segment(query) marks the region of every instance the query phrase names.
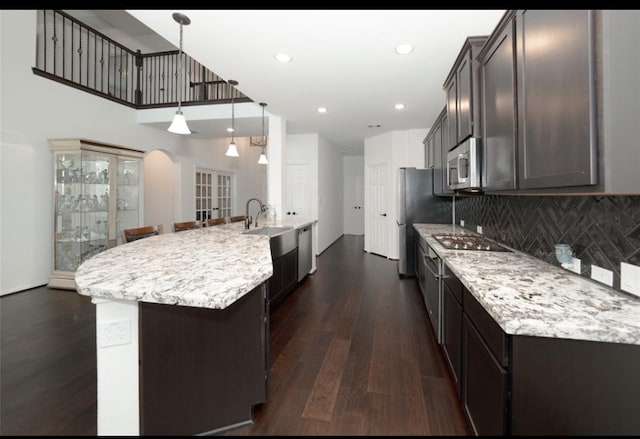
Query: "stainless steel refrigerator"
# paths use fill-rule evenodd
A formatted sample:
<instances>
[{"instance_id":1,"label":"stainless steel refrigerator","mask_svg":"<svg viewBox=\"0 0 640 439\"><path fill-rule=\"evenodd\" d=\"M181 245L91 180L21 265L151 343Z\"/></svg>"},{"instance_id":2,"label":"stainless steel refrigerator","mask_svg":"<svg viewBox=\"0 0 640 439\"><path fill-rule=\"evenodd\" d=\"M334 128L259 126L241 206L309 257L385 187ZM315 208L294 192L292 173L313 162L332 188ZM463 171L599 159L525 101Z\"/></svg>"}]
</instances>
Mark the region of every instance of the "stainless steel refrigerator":
<instances>
[{"instance_id":1,"label":"stainless steel refrigerator","mask_svg":"<svg viewBox=\"0 0 640 439\"><path fill-rule=\"evenodd\" d=\"M413 223L438 223L451 224L451 197L433 196L433 169L400 168L398 190L398 210L397 219L399 250L399 256L398 271L400 276L415 277L415 241L417 233L413 227Z\"/></svg>"}]
</instances>

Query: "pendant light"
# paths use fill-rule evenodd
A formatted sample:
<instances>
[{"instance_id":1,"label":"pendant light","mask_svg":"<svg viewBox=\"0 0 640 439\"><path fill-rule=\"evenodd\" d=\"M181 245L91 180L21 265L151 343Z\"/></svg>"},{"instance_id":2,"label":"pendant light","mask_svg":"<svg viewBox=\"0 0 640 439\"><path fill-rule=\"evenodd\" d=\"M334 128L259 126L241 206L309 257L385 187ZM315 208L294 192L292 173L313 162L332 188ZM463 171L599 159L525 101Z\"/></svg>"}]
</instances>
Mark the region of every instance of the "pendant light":
<instances>
[{"instance_id":1,"label":"pendant light","mask_svg":"<svg viewBox=\"0 0 640 439\"><path fill-rule=\"evenodd\" d=\"M263 143L262 150L258 162L258 164L262 164L267 165L268 161L265 152L265 147L267 144L267 139L265 135L265 131L264 126L265 121L264 110L267 105L267 104L262 102L259 104L262 108L262 145Z\"/></svg>"},{"instance_id":2,"label":"pendant light","mask_svg":"<svg viewBox=\"0 0 640 439\"><path fill-rule=\"evenodd\" d=\"M183 25L190 25L190 20L186 15L175 12L172 16L174 20L180 24L180 40L178 72L178 107L168 131L173 133L186 135L191 134L191 132L187 125L186 120L181 110L181 94L183 86L182 77L183 30Z\"/></svg>"},{"instance_id":3,"label":"pendant light","mask_svg":"<svg viewBox=\"0 0 640 439\"><path fill-rule=\"evenodd\" d=\"M234 140L235 127L234 120L234 90L231 89L231 86L238 86L238 81L233 80L229 80L228 82L230 90L231 96L232 118L232 138L225 155L232 157L240 157Z\"/></svg>"}]
</instances>

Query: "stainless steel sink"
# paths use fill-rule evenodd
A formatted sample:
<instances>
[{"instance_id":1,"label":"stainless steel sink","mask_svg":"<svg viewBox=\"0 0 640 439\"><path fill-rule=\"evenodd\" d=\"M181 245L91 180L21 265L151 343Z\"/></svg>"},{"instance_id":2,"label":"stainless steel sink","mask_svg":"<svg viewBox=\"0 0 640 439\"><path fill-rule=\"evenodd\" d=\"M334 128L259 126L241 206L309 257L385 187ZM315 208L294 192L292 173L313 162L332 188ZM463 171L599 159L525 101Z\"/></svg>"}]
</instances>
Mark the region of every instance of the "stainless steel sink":
<instances>
[{"instance_id":1,"label":"stainless steel sink","mask_svg":"<svg viewBox=\"0 0 640 439\"><path fill-rule=\"evenodd\" d=\"M298 236L295 229L292 227L267 227L269 226L242 232L246 234L265 235L270 236L270 247L272 258L273 260L291 251L296 248L298 244L297 240Z\"/></svg>"},{"instance_id":2,"label":"stainless steel sink","mask_svg":"<svg viewBox=\"0 0 640 439\"><path fill-rule=\"evenodd\" d=\"M277 235L284 232L289 231L293 231L293 227L266 227L258 228L244 232L242 233L249 234L265 235L272 236Z\"/></svg>"}]
</instances>

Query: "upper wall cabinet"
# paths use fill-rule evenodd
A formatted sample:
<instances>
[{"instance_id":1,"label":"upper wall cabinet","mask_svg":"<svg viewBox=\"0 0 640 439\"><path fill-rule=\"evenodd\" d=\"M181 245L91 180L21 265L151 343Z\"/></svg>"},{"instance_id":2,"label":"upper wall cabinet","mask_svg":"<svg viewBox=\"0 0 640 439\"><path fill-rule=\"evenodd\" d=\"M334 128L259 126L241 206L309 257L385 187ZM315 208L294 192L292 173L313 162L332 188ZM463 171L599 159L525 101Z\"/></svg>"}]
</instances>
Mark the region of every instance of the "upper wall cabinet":
<instances>
[{"instance_id":1,"label":"upper wall cabinet","mask_svg":"<svg viewBox=\"0 0 640 439\"><path fill-rule=\"evenodd\" d=\"M470 136L478 136L479 110L479 70L476 58L487 38L486 36L467 38L443 86L446 92L446 98L447 122L446 126L448 143L446 152Z\"/></svg>"},{"instance_id":2,"label":"upper wall cabinet","mask_svg":"<svg viewBox=\"0 0 640 439\"><path fill-rule=\"evenodd\" d=\"M594 33L592 12L587 10L521 10L516 14L517 44L517 58L519 158L519 185L521 189L592 185L597 184L597 152L595 92Z\"/></svg>"},{"instance_id":3,"label":"upper wall cabinet","mask_svg":"<svg viewBox=\"0 0 640 439\"><path fill-rule=\"evenodd\" d=\"M433 168L433 179L434 177L433 191L434 195L449 195L455 193L450 188L447 182L446 167L446 154L448 150L447 113L445 106L431 126L431 128L423 143L425 144L426 164L426 168Z\"/></svg>"},{"instance_id":4,"label":"upper wall cabinet","mask_svg":"<svg viewBox=\"0 0 640 439\"><path fill-rule=\"evenodd\" d=\"M640 194L640 174L637 170L640 154L635 138L640 110L640 44L640 11L587 10L512 10L506 12L478 56L480 68L483 151L483 190L488 191L516 190L531 193L577 193Z\"/></svg>"},{"instance_id":5,"label":"upper wall cabinet","mask_svg":"<svg viewBox=\"0 0 640 439\"><path fill-rule=\"evenodd\" d=\"M514 12L504 15L496 29L478 55L480 66L481 98L483 163L482 176L482 186L484 190L502 190L517 189L516 171L517 119L515 48L514 24L513 22Z\"/></svg>"}]
</instances>

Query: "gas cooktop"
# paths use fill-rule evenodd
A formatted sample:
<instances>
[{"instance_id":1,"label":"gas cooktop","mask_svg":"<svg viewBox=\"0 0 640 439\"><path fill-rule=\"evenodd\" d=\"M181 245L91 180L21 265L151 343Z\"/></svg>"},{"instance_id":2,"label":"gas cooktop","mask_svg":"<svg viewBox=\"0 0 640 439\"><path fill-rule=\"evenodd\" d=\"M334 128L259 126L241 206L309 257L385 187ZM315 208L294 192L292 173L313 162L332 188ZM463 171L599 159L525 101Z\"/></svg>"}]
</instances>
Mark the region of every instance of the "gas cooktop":
<instances>
[{"instance_id":1,"label":"gas cooktop","mask_svg":"<svg viewBox=\"0 0 640 439\"><path fill-rule=\"evenodd\" d=\"M447 234L443 235L432 235L443 247L447 249L466 250L497 251L509 252L512 251L495 242L485 237L477 235L461 234Z\"/></svg>"}]
</instances>

